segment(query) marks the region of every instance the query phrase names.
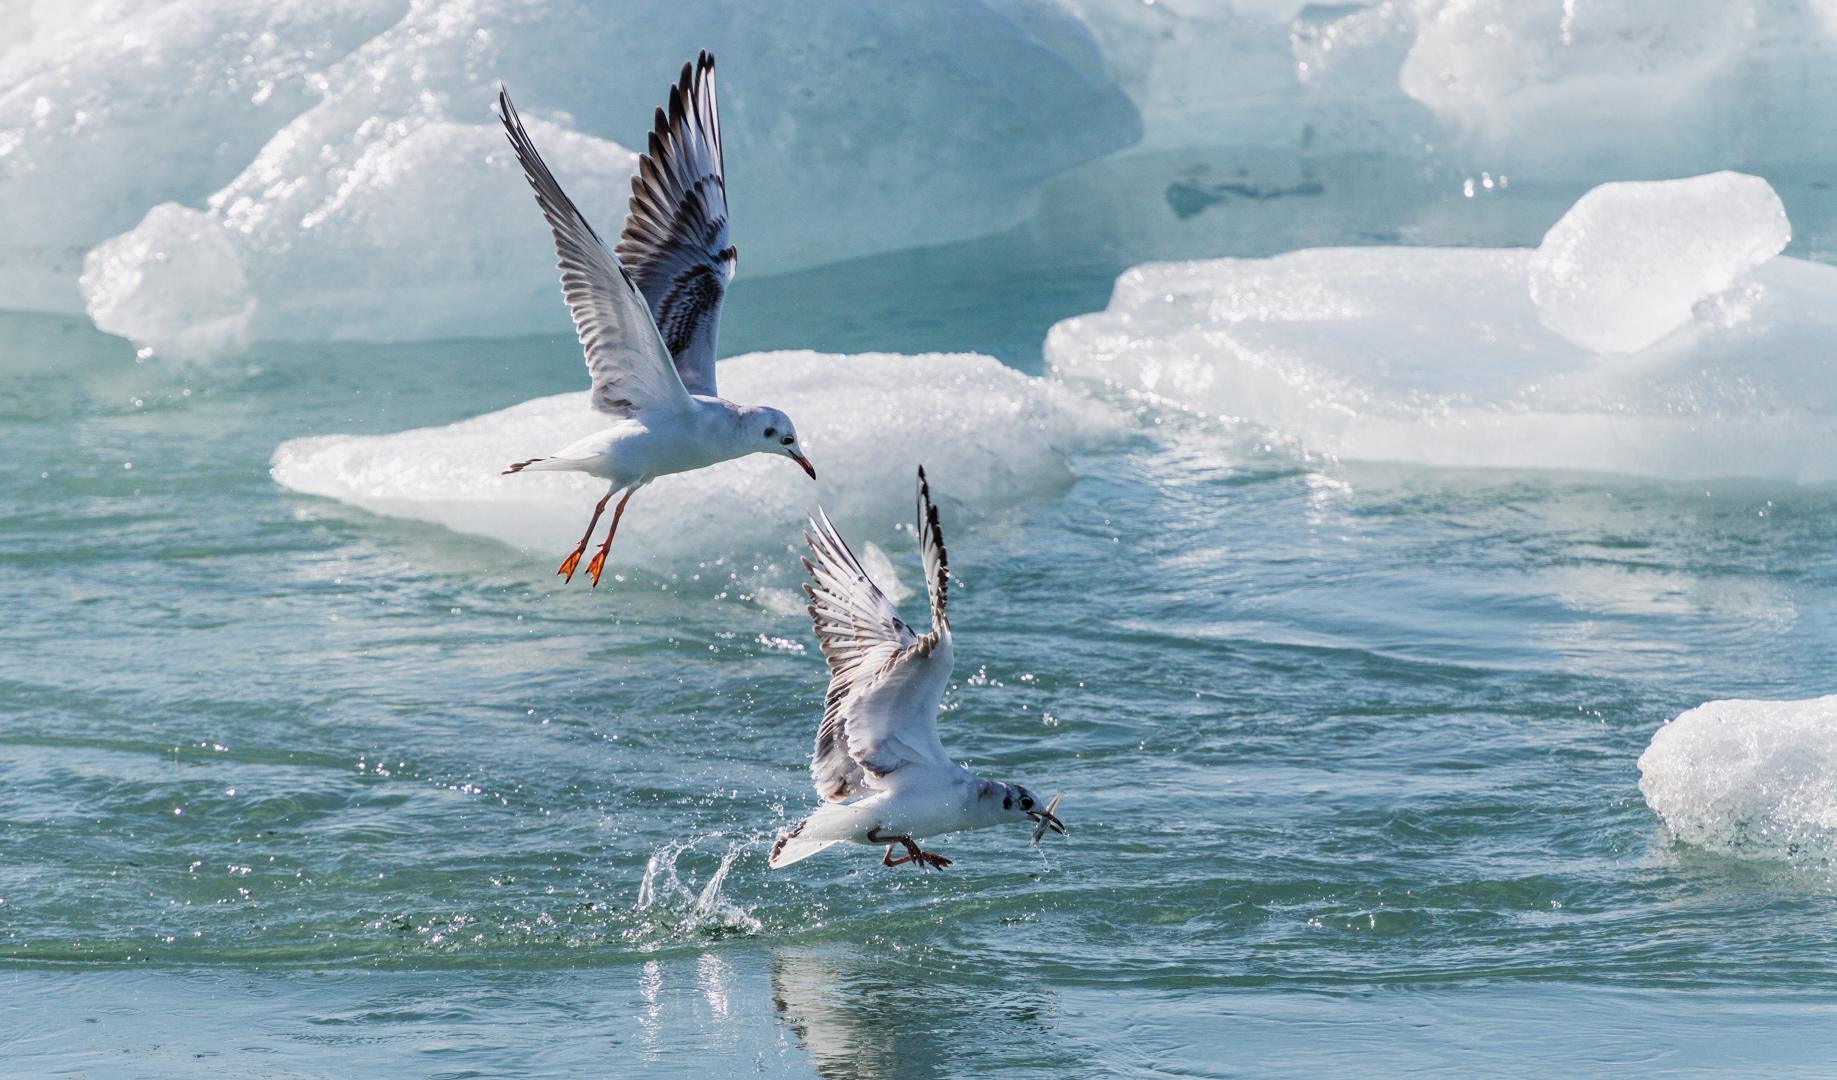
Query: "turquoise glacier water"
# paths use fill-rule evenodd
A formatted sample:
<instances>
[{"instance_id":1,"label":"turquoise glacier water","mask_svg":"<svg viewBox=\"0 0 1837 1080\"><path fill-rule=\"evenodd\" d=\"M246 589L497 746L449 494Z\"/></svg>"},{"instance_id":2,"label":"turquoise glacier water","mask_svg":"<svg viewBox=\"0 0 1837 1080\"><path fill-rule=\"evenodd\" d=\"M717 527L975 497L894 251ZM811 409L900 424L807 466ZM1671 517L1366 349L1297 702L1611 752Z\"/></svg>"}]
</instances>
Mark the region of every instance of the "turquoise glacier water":
<instances>
[{"instance_id":1,"label":"turquoise glacier water","mask_svg":"<svg viewBox=\"0 0 1837 1080\"><path fill-rule=\"evenodd\" d=\"M804 766L826 679L805 615L765 607L724 579L630 573L595 590L552 576L556 559L287 492L268 476L270 454L286 438L442 424L581 385L578 350L568 338L262 347L217 368L167 368L73 318L0 315L0 1030L0 1073L53 1076L873 1076L1827 1076L1837 1045L1837 888L1824 861L1740 862L1674 842L1640 796L1635 760L1663 721L1714 697L1806 698L1831 691L1837 664L1837 491L1751 482L1669 483L1579 474L1393 467L1312 460L1250 430L1140 413L1127 437L1072 458L1072 486L991 514L947 510L959 668L942 723L948 749L981 772L1057 792L1072 835L1030 847L1020 825L941 839L948 872L880 868L876 852L836 848L782 873L765 869L770 837L812 802ZM979 349L1032 372L1049 322L1100 307L1128 251L1074 258L1047 251L1008 287L997 240L737 285L724 348ZM881 537L904 582L917 584L915 551Z\"/></svg>"}]
</instances>

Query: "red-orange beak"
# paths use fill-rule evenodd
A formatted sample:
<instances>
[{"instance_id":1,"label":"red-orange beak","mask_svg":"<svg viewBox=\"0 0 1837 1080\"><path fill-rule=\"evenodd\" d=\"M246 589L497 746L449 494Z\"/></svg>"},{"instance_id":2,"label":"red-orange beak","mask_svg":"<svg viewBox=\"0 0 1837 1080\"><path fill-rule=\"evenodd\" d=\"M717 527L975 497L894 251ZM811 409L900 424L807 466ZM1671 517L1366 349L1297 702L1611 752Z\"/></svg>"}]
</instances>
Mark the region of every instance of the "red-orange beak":
<instances>
[{"instance_id":1,"label":"red-orange beak","mask_svg":"<svg viewBox=\"0 0 1837 1080\"><path fill-rule=\"evenodd\" d=\"M809 460L795 450L787 450L786 453L814 480L817 474L813 466Z\"/></svg>"}]
</instances>

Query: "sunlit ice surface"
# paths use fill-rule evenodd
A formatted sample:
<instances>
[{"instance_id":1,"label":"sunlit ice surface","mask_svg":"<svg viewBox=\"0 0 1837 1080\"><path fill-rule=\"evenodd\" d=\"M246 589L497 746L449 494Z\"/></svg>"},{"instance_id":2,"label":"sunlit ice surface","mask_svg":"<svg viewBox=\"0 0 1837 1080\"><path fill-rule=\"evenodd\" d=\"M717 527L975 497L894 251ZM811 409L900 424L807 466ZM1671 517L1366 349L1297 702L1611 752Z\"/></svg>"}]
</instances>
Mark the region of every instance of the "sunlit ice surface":
<instances>
[{"instance_id":1,"label":"sunlit ice surface","mask_svg":"<svg viewBox=\"0 0 1837 1080\"><path fill-rule=\"evenodd\" d=\"M948 873L895 873L872 850L837 848L780 875L764 870L771 837L811 803L805 768L825 678L798 596L796 498L855 506L844 532L895 592L918 585L908 460L817 461L827 488L766 457L708 472L705 517L656 486L633 500L629 554L595 590L553 576L562 548L277 483L281 447L391 445L581 390L584 381L527 194L508 184L534 261L514 338L387 321L411 293L354 289L373 322L311 312L270 341L256 319L193 359L98 334L80 316L0 316L0 914L9 1051L39 1072L150 1075L573 1074L911 1076L1717 1074L1822 1075L1832 1054L1827 706L1837 592L1829 480L1795 468L1828 433L1785 414L1824 406L1790 301L1797 277L1710 306L1646 364L1606 363L1543 324L1528 291L1530 254L1597 181L1700 175L1729 163L1701 147L1735 125L1652 128L1651 100L1581 152L1641 130L1672 131L1666 170L1511 172L1395 153L1185 147L1182 134L1256 111L1191 57L1239 28L1250 56L1397 55L1387 81L1340 68L1354 89L1511 61L1529 30L1500 22L1499 45L1457 17L1397 38L1397 9L1249 11L1241 24L1182 13L1171 37L1142 5L1091 16L1106 48L1171 41L1146 67L1115 66L1144 114L1144 143L1042 183L1034 219L979 237L884 256L833 243L837 263L766 277L743 257L723 328L732 388L807 392L821 421L845 422L839 387L858 387L876 409L967 407L947 430L987 447L1010 437L1015 475L966 476L942 491L960 661L941 724L950 753L983 773L1058 792L1071 835L1028 846L1025 825L941 839ZM1215 398L1051 371L1040 350L1052 325L1106 310L1119 277L1144 264L1345 249L1445 249L1428 276L1475 286L1456 312L1421 301L1364 337L1389 368L1391 447L1427 452L1408 379L1428 372L1481 408L1521 393L1527 372L1445 351L1403 357L1399 334L1489 313L1502 260L1527 264L1510 331L1536 361L1611 376L1630 406L1704 401L1768 434L1771 457L1656 442L1645 462L1575 456L1560 438L1472 439L1437 460L1334 443ZM1497 144L1599 91L1587 78L1529 98L1463 79L1371 95L1407 127L1425 99ZM1757 166L1785 205L1797 275L1829 271L1832 216L1812 171ZM1713 27L1683 42L1716 64L1656 64L1683 112L1718 101L1713 73L1752 46ZM174 195L198 215L272 135L257 125L229 140L246 158ZM1586 50L1649 49L1588 9L1568 29ZM338 290L272 255L244 285ZM962 451L899 427L898 456L941 462ZM247 301L178 291L207 326ZM950 387L885 381L948 355ZM466 146L473 133L435 130L402 152ZM1680 345L1728 346L1687 381ZM585 524L591 491L543 504ZM616 148L576 143L563 156L589 168ZM448 311L477 305L460 264ZM1513 152L1560 157L1561 140L1531 140ZM1610 396L1572 383L1564 407ZM1328 339L1335 375L1359 356Z\"/></svg>"}]
</instances>

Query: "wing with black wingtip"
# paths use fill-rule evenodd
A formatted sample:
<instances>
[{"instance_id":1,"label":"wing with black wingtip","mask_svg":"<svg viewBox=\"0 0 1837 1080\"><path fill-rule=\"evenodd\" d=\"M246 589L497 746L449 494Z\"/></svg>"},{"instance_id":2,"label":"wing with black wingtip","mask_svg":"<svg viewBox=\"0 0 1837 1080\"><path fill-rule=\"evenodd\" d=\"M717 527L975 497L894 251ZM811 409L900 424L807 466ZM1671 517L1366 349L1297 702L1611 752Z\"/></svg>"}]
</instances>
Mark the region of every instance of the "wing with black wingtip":
<instances>
[{"instance_id":1,"label":"wing with black wingtip","mask_svg":"<svg viewBox=\"0 0 1837 1080\"><path fill-rule=\"evenodd\" d=\"M671 87L667 109L658 109L647 149L633 178L629 211L614 253L633 275L689 393L716 395L715 355L722 301L736 265L736 250L729 240L713 59L705 50L692 65L686 63L678 83Z\"/></svg>"}]
</instances>

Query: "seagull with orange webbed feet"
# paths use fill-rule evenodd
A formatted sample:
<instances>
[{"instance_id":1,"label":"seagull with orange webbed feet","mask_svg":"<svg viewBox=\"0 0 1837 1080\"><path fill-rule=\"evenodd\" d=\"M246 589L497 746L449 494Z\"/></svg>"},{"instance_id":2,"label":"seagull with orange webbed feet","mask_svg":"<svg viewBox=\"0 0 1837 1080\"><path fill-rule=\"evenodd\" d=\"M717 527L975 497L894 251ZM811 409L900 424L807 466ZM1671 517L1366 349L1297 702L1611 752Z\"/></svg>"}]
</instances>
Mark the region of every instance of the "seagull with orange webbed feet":
<instances>
[{"instance_id":1,"label":"seagull with orange webbed feet","mask_svg":"<svg viewBox=\"0 0 1837 1080\"><path fill-rule=\"evenodd\" d=\"M593 409L614 419L612 425L551 455L512 464L505 473L557 470L585 472L611 482L579 544L557 571L570 581L608 502L622 491L609 532L586 571L596 586L630 495L659 476L701 468L757 452L787 455L815 479L815 469L802 453L791 419L775 408L737 405L716 395L715 350L721 304L737 255L729 241L712 57L704 52L671 89L668 111L659 109L647 152L641 159L621 240L610 252L559 185L531 142L507 93L500 90L500 118L555 238L564 294L585 354Z\"/></svg>"}]
</instances>

